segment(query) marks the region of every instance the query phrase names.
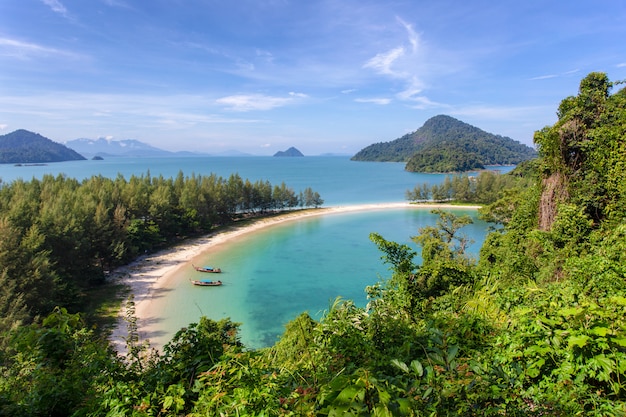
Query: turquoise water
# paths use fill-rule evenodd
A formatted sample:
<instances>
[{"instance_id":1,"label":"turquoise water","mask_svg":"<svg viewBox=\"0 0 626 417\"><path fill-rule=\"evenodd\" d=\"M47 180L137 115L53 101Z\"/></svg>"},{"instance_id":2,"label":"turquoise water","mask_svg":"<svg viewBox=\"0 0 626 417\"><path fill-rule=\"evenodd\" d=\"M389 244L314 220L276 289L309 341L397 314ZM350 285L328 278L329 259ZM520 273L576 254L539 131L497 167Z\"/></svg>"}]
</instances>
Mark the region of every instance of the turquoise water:
<instances>
[{"instance_id":1,"label":"turquoise water","mask_svg":"<svg viewBox=\"0 0 626 417\"><path fill-rule=\"evenodd\" d=\"M301 313L305 311L318 320L336 297L353 300L360 306L366 306L365 287L389 277L388 266L381 261L381 254L369 238L370 232L377 232L387 239L408 244L418 251L410 237L417 235L420 227L434 224L437 217L427 209L397 208L375 211L330 214L318 217L302 219L261 230L209 251L199 262L222 268L223 272L219 277L225 283L220 287L199 288L189 284L189 279L205 276L188 265L173 276L162 292L167 295L154 300L150 310L163 312L150 320L158 325L144 336L158 346L168 341L176 330L199 319L203 315L215 319L228 317L241 324L241 337L246 346L257 348L273 344L284 330L284 325ZM485 236L486 224L477 220L474 224L464 229L464 234L476 241L469 250L476 254ZM472 210L454 209L454 213L476 215Z\"/></svg>"},{"instance_id":2,"label":"turquoise water","mask_svg":"<svg viewBox=\"0 0 626 417\"><path fill-rule=\"evenodd\" d=\"M442 174L426 174L405 172L403 163L350 162L349 157L319 157L298 158L252 157L183 157L161 158L108 158L102 161L87 160L52 163L42 166L25 166L17 167L11 164L0 164L0 179L5 183L20 178L26 180L41 178L47 174L57 175L62 174L81 180L96 175L113 178L120 174L127 178L148 173L153 176L175 177L180 171L186 175L197 174L208 175L212 173L227 178L232 174L238 174L243 178L254 182L258 180L268 180L274 185L279 185L283 181L296 192L303 190L309 186L319 193L327 206L351 204L405 201L405 191L423 183L440 184L446 176ZM503 170L510 170L510 167L499 167Z\"/></svg>"},{"instance_id":3,"label":"turquoise water","mask_svg":"<svg viewBox=\"0 0 626 417\"><path fill-rule=\"evenodd\" d=\"M158 347L169 341L175 332L204 315L213 319L228 318L241 323L241 339L248 347L261 347L271 345L283 331L286 323L305 311L315 318L319 318L337 296L352 300L363 307L366 303L364 288L389 276L387 267L380 259L381 254L367 236L372 232L381 233L386 239L409 244L418 250L409 237L417 235L420 227L434 224L437 218L427 209L388 209L384 210L333 214L294 221L287 224L273 226L212 249L198 263L220 267L224 271L219 277L225 284L220 287L194 287L189 282L190 278L206 278L206 274L198 273L188 264L170 279L157 294L153 294L156 316L145 318L151 329L145 336ZM292 158L254 157L188 157L184 158L109 158L103 161L76 161L36 166L0 165L0 178L5 183L20 178L28 180L48 174L63 175L81 180L96 175L113 178L120 174L126 177L149 173L153 176L174 177L181 171L186 175L214 173L225 178L236 173L250 181L267 180L276 186L283 182L297 192L309 187L320 193L327 206L396 202L405 201L405 191L423 183L440 184L446 177L441 174L422 174L405 172L403 163L371 163L350 161L348 157L314 157ZM476 220L473 225L464 229L465 233L476 242L472 248L476 253L486 234L487 225ZM456 209L459 214L475 212ZM499 168L505 172L512 168Z\"/></svg>"}]
</instances>

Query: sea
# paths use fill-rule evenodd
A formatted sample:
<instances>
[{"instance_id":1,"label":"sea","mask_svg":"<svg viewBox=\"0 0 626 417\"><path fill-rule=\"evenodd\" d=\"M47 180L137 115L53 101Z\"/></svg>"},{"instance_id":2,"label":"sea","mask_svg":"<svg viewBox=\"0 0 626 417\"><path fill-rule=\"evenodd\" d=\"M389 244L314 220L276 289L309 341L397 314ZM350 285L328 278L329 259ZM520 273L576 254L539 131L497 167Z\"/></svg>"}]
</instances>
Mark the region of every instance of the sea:
<instances>
[{"instance_id":1,"label":"sea","mask_svg":"<svg viewBox=\"0 0 626 417\"><path fill-rule=\"evenodd\" d=\"M141 335L155 347L162 347L180 329L204 316L216 320L227 318L240 324L240 338L247 348L259 348L270 346L278 340L288 322L305 312L315 319L321 319L336 299L350 300L363 308L367 303L365 288L389 278L391 273L369 235L375 231L386 239L406 244L419 253L419 249L412 239L422 227L434 225L438 218L430 209L397 208L331 213L268 227L210 249L196 262L222 269L220 287L196 287L190 284L189 279L214 278L218 275L198 273L189 264L179 268L152 298L154 316L145 318L150 328ZM447 175L406 172L403 163L361 162L351 161L348 156L313 156L282 158L266 156L242 157L178 157L114 158L19 166L0 163L0 185L20 179L26 181L46 175L62 175L81 180L97 175L113 178L119 176L143 175L174 177L181 172L186 176L215 174L227 178L234 173L249 181L266 180L277 186L283 182L297 193L308 187L319 193L326 207L405 202L406 191L422 184L441 184ZM474 223L464 228L462 233L473 242L468 252L476 257L490 226L477 218L475 209L453 208L455 214L472 216ZM507 173L513 167L487 167Z\"/></svg>"}]
</instances>

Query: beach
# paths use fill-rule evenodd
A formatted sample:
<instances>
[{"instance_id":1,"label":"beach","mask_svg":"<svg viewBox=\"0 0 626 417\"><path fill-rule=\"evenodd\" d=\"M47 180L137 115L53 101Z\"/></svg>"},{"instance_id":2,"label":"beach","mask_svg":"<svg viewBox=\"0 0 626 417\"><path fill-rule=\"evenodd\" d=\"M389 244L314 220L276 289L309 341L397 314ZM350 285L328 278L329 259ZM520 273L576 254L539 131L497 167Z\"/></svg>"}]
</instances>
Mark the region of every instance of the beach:
<instances>
[{"instance_id":1,"label":"beach","mask_svg":"<svg viewBox=\"0 0 626 417\"><path fill-rule=\"evenodd\" d=\"M332 214L371 210L385 210L397 208L433 209L442 208L459 208L460 206L440 204L413 204L406 202L390 203L351 205L291 211L268 217L262 217L245 221L240 224L234 223L205 236L188 240L159 252L143 256L126 266L119 268L112 272L111 279L127 287L129 295L133 295L137 330L141 339L149 325L146 319L153 316L151 299L167 281L169 277L173 275L181 268L188 267L195 259L217 245L231 241L246 234L253 233L263 228L311 217ZM124 354L126 349L126 340L128 336L128 329L126 319L127 313L124 301L118 315L117 323L110 335L111 343L120 354ZM461 206L465 208L478 208L478 206Z\"/></svg>"}]
</instances>

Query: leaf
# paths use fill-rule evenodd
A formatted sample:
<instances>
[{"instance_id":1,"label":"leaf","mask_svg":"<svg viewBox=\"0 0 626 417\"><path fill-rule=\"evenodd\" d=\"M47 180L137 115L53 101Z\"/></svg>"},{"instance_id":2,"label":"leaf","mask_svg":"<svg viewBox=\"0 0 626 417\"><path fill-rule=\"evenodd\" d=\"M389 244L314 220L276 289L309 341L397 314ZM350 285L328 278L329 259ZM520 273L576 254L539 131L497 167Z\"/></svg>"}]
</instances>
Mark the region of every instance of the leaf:
<instances>
[{"instance_id":1,"label":"leaf","mask_svg":"<svg viewBox=\"0 0 626 417\"><path fill-rule=\"evenodd\" d=\"M459 350L459 346L457 345L453 345L448 348L447 357L447 362L450 363L456 356Z\"/></svg>"},{"instance_id":2,"label":"leaf","mask_svg":"<svg viewBox=\"0 0 626 417\"><path fill-rule=\"evenodd\" d=\"M535 363L530 364L527 370L527 374L532 378L536 377L540 374L542 366L546 363L544 359L540 359L534 362Z\"/></svg>"},{"instance_id":3,"label":"leaf","mask_svg":"<svg viewBox=\"0 0 626 417\"><path fill-rule=\"evenodd\" d=\"M405 373L409 373L409 369L407 365L403 362L397 359L394 359L391 361L392 365L393 365Z\"/></svg>"},{"instance_id":4,"label":"leaf","mask_svg":"<svg viewBox=\"0 0 626 417\"><path fill-rule=\"evenodd\" d=\"M590 333L592 333L592 334L603 337L607 335L610 331L611 330L605 327L595 327L590 330Z\"/></svg>"},{"instance_id":5,"label":"leaf","mask_svg":"<svg viewBox=\"0 0 626 417\"><path fill-rule=\"evenodd\" d=\"M424 373L424 370L422 365L420 361L418 360L413 360L410 365L411 369L420 377L422 377Z\"/></svg>"},{"instance_id":6,"label":"leaf","mask_svg":"<svg viewBox=\"0 0 626 417\"><path fill-rule=\"evenodd\" d=\"M583 313L583 309L578 307L572 307L570 308L565 308L558 311L559 314L565 317L572 316L576 316L582 313Z\"/></svg>"},{"instance_id":7,"label":"leaf","mask_svg":"<svg viewBox=\"0 0 626 417\"><path fill-rule=\"evenodd\" d=\"M341 391L337 397L337 401L339 401L345 403L349 403L353 401L359 395L362 390L358 387L352 385L345 388Z\"/></svg>"},{"instance_id":8,"label":"leaf","mask_svg":"<svg viewBox=\"0 0 626 417\"><path fill-rule=\"evenodd\" d=\"M620 296L610 297L610 302L618 305L625 306L626 306L626 297Z\"/></svg>"},{"instance_id":9,"label":"leaf","mask_svg":"<svg viewBox=\"0 0 626 417\"><path fill-rule=\"evenodd\" d=\"M622 347L626 347L626 337L621 337L619 338L615 338L609 339L613 342Z\"/></svg>"},{"instance_id":10,"label":"leaf","mask_svg":"<svg viewBox=\"0 0 626 417\"><path fill-rule=\"evenodd\" d=\"M586 335L578 335L580 336L573 335L575 336L570 336L568 339L568 345L570 348L575 345L581 348L585 346L590 339L590 337Z\"/></svg>"}]
</instances>

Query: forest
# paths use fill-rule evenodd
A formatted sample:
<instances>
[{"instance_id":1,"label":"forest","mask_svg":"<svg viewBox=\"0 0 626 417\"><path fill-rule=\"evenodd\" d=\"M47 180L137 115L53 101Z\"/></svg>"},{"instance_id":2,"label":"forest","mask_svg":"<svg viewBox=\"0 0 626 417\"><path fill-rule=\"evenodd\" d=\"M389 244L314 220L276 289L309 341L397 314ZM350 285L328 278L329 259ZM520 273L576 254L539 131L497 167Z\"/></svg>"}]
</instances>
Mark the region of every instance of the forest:
<instances>
[{"instance_id":1,"label":"forest","mask_svg":"<svg viewBox=\"0 0 626 417\"><path fill-rule=\"evenodd\" d=\"M0 135L0 164L11 163L17 164L28 163L43 163L77 160L85 160L83 156L61 144L55 142L38 134L22 129L4 135Z\"/></svg>"},{"instance_id":2,"label":"forest","mask_svg":"<svg viewBox=\"0 0 626 417\"><path fill-rule=\"evenodd\" d=\"M362 161L385 161L406 162L405 170L412 172L464 172L479 169L484 169L486 165L513 165L536 157L535 150L510 138L492 134L449 116L439 115L429 119L417 130L393 141L374 144L366 147L353 156L351 160Z\"/></svg>"},{"instance_id":3,"label":"forest","mask_svg":"<svg viewBox=\"0 0 626 417\"><path fill-rule=\"evenodd\" d=\"M429 202L440 203L471 203L485 205L491 204L498 200L503 193L510 189L521 188L532 185L533 181L536 181L536 166L537 160L531 160L520 163L509 173L502 175L495 171L483 170L474 175L463 173L446 176L441 184L418 184L412 189L406 191L406 199L415 203L425 203Z\"/></svg>"},{"instance_id":4,"label":"forest","mask_svg":"<svg viewBox=\"0 0 626 417\"><path fill-rule=\"evenodd\" d=\"M191 236L208 233L220 226L253 216L297 208L318 207L324 203L319 194L308 187L297 194L284 183L273 185L268 181L249 182L235 173L226 179L215 175L185 175L181 172L174 178L153 177L149 173L139 176L109 178L94 176L81 182L63 175L49 176L29 181L17 180L0 187L0 337L18 323L25 323L48 314L57 306L72 312L84 312L99 289L106 284L107 273L116 267L126 264L140 255L158 250Z\"/></svg>"},{"instance_id":5,"label":"forest","mask_svg":"<svg viewBox=\"0 0 626 417\"><path fill-rule=\"evenodd\" d=\"M40 286L38 296L14 290L12 299L5 295L22 280L60 282L60 273L85 268L84 260L52 253L51 240L81 235L62 231L51 215L65 214L64 228L93 228L92 218L79 217L83 207L93 207L101 179L91 179L91 193L67 194L74 181L62 178L2 186L2 248L0 254L3 322L0 357L0 414L30 416L548 416L626 416L626 155L626 89L612 91L622 82L612 82L605 73L590 73L581 82L577 95L564 98L557 111L558 121L535 132L539 158L511 175L493 203L484 205L480 213L494 225L476 260L466 255L467 240L461 231L472 219L440 210L437 225L421 228L413 238L420 252L374 233L369 236L390 271L386 277L372 277L366 308L358 307L351 300L336 299L318 322L305 313L286 325L284 335L271 347L251 351L239 342L237 322L204 318L180 330L161 352L150 351L135 333L132 300L128 310L128 355L123 357L112 351L101 331L79 312L46 303L27 321L18 316L33 299L45 299L49 292ZM145 209L135 220L148 228L136 231L151 236L150 225L163 217L178 219L193 217L194 210L162 213L159 203L168 186L158 187L146 200L147 183L170 182L145 176L126 183L129 198L123 210ZM202 187L198 182L183 188L202 209L197 193ZM116 207L103 200L100 211L115 219ZM57 241L70 251L82 248L80 242ZM102 268L96 257L90 257L89 268ZM103 238L100 245L109 248L115 238ZM176 235L176 231L163 224L163 230ZM19 208L7 202L23 201Z\"/></svg>"}]
</instances>

